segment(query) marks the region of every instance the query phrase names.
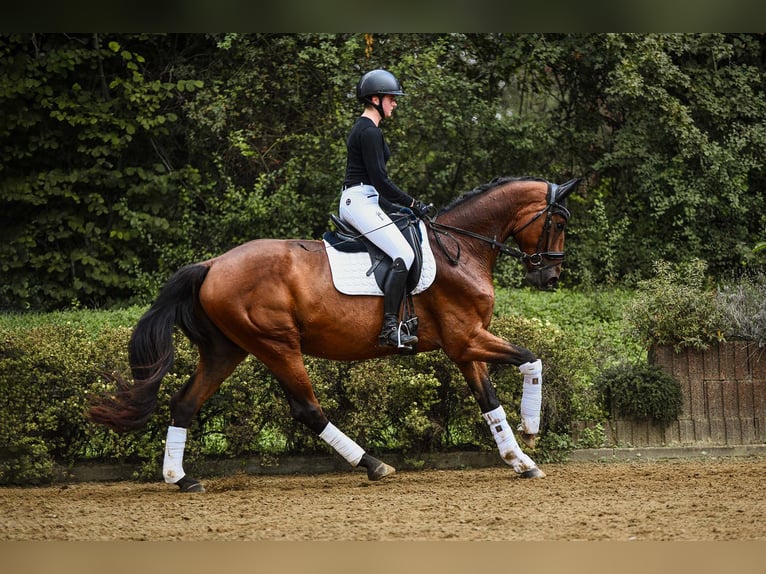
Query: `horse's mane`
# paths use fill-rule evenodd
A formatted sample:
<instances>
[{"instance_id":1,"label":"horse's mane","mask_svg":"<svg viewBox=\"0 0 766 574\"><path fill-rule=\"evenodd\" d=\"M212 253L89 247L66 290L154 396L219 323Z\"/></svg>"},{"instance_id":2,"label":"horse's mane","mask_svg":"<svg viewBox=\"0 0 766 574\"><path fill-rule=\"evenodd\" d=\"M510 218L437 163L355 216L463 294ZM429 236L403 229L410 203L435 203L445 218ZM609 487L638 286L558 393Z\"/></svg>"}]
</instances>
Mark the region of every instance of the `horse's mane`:
<instances>
[{"instance_id":1,"label":"horse's mane","mask_svg":"<svg viewBox=\"0 0 766 574\"><path fill-rule=\"evenodd\" d=\"M521 177L496 177L490 181L480 185L470 191L466 192L446 206L442 208L438 211L437 216L447 212L484 193L489 190L513 181L547 181L541 178L529 176Z\"/></svg>"}]
</instances>

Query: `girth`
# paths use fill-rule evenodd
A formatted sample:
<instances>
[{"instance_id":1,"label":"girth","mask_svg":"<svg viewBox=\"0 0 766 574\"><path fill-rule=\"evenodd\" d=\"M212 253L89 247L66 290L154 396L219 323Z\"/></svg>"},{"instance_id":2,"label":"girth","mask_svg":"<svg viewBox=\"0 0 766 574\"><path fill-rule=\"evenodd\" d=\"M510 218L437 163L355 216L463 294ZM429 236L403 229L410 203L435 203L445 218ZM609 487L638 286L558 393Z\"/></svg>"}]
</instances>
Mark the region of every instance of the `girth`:
<instances>
[{"instance_id":1,"label":"girth","mask_svg":"<svg viewBox=\"0 0 766 574\"><path fill-rule=\"evenodd\" d=\"M368 252L371 262L371 266L366 273L368 276L374 274L377 283L382 292L387 276L393 264L392 259L383 251L354 228L334 214L329 215L336 229L335 231L328 231L323 235L323 239L338 251L351 253ZM412 291L417 285L421 277L423 259L422 248L422 238L417 218L406 213L396 212L388 215L413 249L415 256L413 263L409 271L407 282L407 292Z\"/></svg>"}]
</instances>

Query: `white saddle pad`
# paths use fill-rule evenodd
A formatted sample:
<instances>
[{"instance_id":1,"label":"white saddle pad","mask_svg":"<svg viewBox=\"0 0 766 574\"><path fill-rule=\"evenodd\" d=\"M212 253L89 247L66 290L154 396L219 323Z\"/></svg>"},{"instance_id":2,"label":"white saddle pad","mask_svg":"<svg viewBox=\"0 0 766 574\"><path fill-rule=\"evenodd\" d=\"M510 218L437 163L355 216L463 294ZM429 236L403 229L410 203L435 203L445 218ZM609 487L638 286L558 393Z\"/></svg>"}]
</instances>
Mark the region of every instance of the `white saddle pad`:
<instances>
[{"instance_id":1,"label":"white saddle pad","mask_svg":"<svg viewBox=\"0 0 766 574\"><path fill-rule=\"evenodd\" d=\"M368 276L367 272L372 264L368 252L348 253L339 251L323 240L329 261L334 286L340 292L349 295L383 295L375 279L374 273ZM425 291L434 281L436 274L436 265L424 223L420 220L419 225L423 239L422 243L423 261L420 279L412 293L416 294Z\"/></svg>"}]
</instances>

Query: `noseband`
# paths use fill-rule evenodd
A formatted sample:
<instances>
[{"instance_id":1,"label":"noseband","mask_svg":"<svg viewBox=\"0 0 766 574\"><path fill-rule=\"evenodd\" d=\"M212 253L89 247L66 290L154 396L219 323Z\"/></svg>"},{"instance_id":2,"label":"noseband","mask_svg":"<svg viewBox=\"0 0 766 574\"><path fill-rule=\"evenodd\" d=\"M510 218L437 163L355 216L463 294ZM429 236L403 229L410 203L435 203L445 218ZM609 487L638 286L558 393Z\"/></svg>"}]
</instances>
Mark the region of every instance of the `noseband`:
<instances>
[{"instance_id":1,"label":"noseband","mask_svg":"<svg viewBox=\"0 0 766 574\"><path fill-rule=\"evenodd\" d=\"M510 237L514 237L545 214L546 218L544 226L539 238L536 253L528 254L516 248L492 238L463 229L437 222L435 218L427 220L427 224L433 231L437 243L452 265L458 265L461 252L460 244L456 241L457 247L457 253L454 257L449 253L443 243L441 236L444 235L452 238L449 231L477 239L489 244L493 249L497 249L502 253L516 258L522 263L527 263L539 271L556 265L564 259L565 251L542 251L544 238L548 236L554 213L562 216L567 221L571 215L566 207L556 201L556 193L559 186L553 184L549 184L546 207L535 214L532 218L519 228L511 232ZM554 261L543 267L545 260Z\"/></svg>"}]
</instances>

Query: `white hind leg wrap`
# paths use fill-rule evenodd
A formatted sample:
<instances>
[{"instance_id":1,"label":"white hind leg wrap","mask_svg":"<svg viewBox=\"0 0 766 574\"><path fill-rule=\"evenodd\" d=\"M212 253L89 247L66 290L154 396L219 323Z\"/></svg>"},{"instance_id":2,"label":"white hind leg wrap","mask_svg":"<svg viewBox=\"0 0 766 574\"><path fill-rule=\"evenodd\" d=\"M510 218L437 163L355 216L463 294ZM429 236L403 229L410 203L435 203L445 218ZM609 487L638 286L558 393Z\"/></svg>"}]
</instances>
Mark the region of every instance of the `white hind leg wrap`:
<instances>
[{"instance_id":1,"label":"white hind leg wrap","mask_svg":"<svg viewBox=\"0 0 766 574\"><path fill-rule=\"evenodd\" d=\"M534 362L529 362L519 366L519 370L524 376L523 388L520 411L521 417L521 423L519 430L527 434L534 435L538 434L540 425L540 417L542 401L542 363L539 359Z\"/></svg>"},{"instance_id":2,"label":"white hind leg wrap","mask_svg":"<svg viewBox=\"0 0 766 574\"><path fill-rule=\"evenodd\" d=\"M187 434L187 429L179 427L169 426L166 441L163 465L163 475L166 483L173 484L185 476L182 464Z\"/></svg>"},{"instance_id":3,"label":"white hind leg wrap","mask_svg":"<svg viewBox=\"0 0 766 574\"><path fill-rule=\"evenodd\" d=\"M354 467L358 465L365 452L361 447L331 423L328 424L319 436L332 447Z\"/></svg>"},{"instance_id":4,"label":"white hind leg wrap","mask_svg":"<svg viewBox=\"0 0 766 574\"><path fill-rule=\"evenodd\" d=\"M498 447L499 452L504 461L512 467L515 472L520 473L537 466L527 455L523 453L517 442L512 430L506 420L506 414L502 406L499 407L482 415L488 424Z\"/></svg>"}]
</instances>

